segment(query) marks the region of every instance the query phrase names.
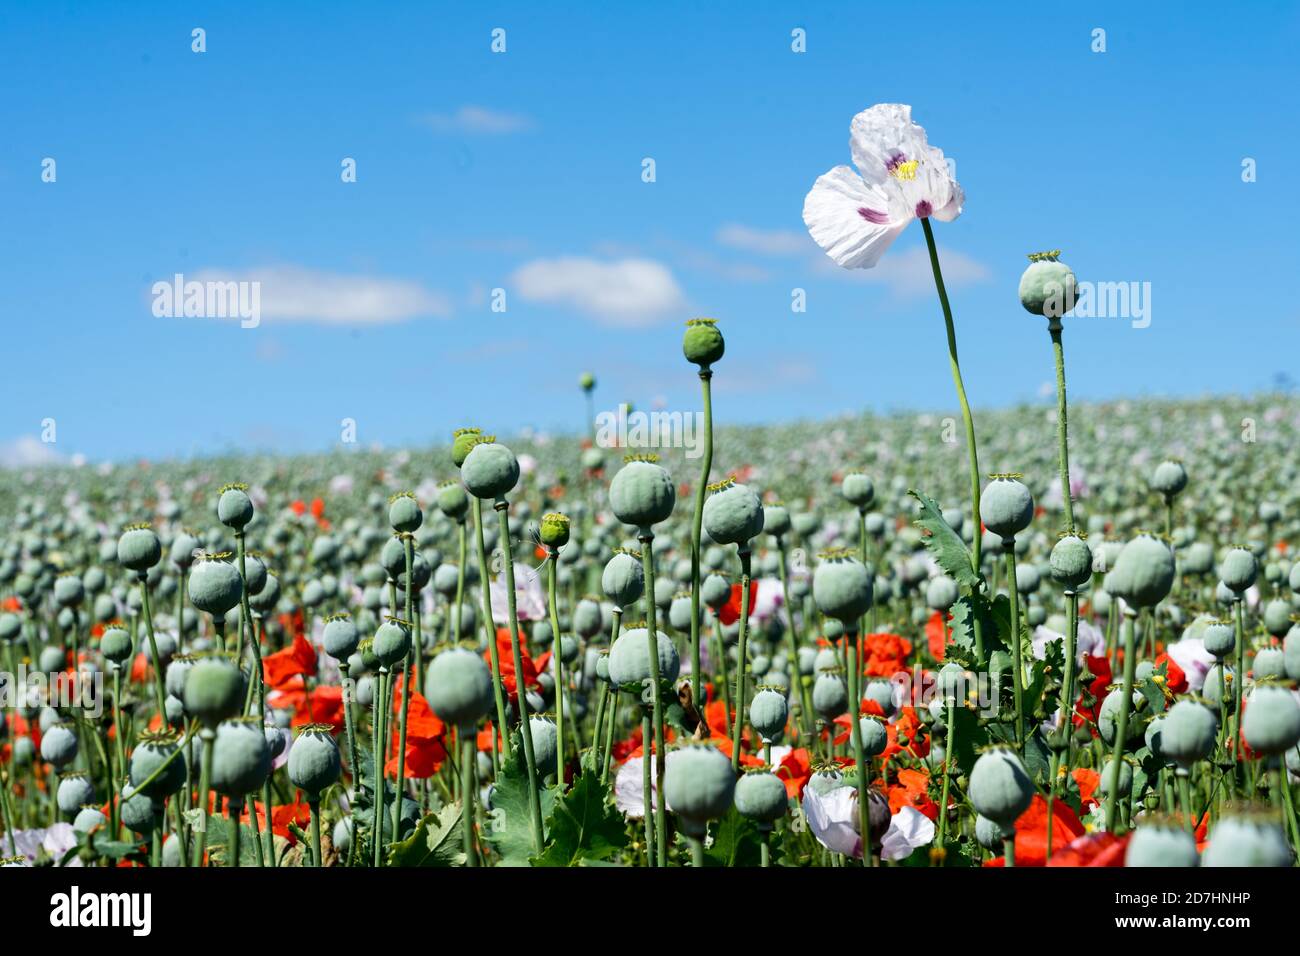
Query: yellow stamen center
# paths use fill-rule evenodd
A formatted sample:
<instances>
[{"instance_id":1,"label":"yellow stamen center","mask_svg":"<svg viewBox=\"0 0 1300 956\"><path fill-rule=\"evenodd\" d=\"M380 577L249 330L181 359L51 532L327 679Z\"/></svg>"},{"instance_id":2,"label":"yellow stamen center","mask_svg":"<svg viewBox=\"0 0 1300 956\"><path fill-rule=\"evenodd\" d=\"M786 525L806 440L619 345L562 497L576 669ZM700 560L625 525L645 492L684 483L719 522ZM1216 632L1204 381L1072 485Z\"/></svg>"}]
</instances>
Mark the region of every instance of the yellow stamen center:
<instances>
[{"instance_id":1,"label":"yellow stamen center","mask_svg":"<svg viewBox=\"0 0 1300 956\"><path fill-rule=\"evenodd\" d=\"M919 165L919 161L915 160L910 160L905 162L899 163L890 171L892 176L900 180L915 180L917 169Z\"/></svg>"}]
</instances>

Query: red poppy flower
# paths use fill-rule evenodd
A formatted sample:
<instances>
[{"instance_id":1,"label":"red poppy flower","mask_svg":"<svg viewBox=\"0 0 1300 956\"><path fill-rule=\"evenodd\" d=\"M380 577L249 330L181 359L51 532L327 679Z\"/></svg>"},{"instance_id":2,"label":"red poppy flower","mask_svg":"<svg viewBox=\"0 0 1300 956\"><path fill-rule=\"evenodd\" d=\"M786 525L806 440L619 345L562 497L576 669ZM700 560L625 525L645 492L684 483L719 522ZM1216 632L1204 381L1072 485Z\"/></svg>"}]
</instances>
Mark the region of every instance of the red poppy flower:
<instances>
[{"instance_id":1,"label":"red poppy flower","mask_svg":"<svg viewBox=\"0 0 1300 956\"><path fill-rule=\"evenodd\" d=\"M946 623L950 618L944 612L934 611L927 622L926 627L927 645L930 656L936 660L944 660L945 651L951 632Z\"/></svg>"},{"instance_id":2,"label":"red poppy flower","mask_svg":"<svg viewBox=\"0 0 1300 956\"><path fill-rule=\"evenodd\" d=\"M1190 688L1184 671L1179 666L1166 652L1162 652L1155 658L1154 666L1157 671L1163 663L1167 666L1166 677L1166 687L1169 692L1176 694L1183 694Z\"/></svg>"},{"instance_id":3,"label":"red poppy flower","mask_svg":"<svg viewBox=\"0 0 1300 956\"><path fill-rule=\"evenodd\" d=\"M1051 860L1046 863L1050 867L1122 867L1131 832L1119 838L1112 833L1102 831L1077 838L1062 850L1054 850Z\"/></svg>"},{"instance_id":4,"label":"red poppy flower","mask_svg":"<svg viewBox=\"0 0 1300 956\"><path fill-rule=\"evenodd\" d=\"M736 622L741 615L743 594L741 584L732 584L731 594L728 602L719 609L718 616L722 623L728 626ZM749 601L749 608L752 613L757 598L758 582L751 579Z\"/></svg>"},{"instance_id":5,"label":"red poppy flower","mask_svg":"<svg viewBox=\"0 0 1300 956\"><path fill-rule=\"evenodd\" d=\"M343 709L342 688L337 685L317 685L308 693L303 686L304 678L296 677L291 679L285 687L273 689L268 698L268 706L277 709L292 709L291 726L295 727L312 723L323 723L331 725L335 734L341 731L346 727Z\"/></svg>"},{"instance_id":6,"label":"red poppy flower","mask_svg":"<svg viewBox=\"0 0 1300 956\"><path fill-rule=\"evenodd\" d=\"M780 778L785 785L789 798L801 799L803 789L812 774L810 754L806 748L795 748L788 752L774 769L774 773Z\"/></svg>"},{"instance_id":7,"label":"red poppy flower","mask_svg":"<svg viewBox=\"0 0 1300 956\"><path fill-rule=\"evenodd\" d=\"M1077 768L1072 771L1072 775L1078 786L1081 798L1082 808L1085 812L1099 802L1094 796L1100 784L1100 774L1095 770L1088 768Z\"/></svg>"},{"instance_id":8,"label":"red poppy flower","mask_svg":"<svg viewBox=\"0 0 1300 956\"><path fill-rule=\"evenodd\" d=\"M892 784L887 787L887 794L892 814L898 812L905 806L910 806L922 813L930 819L937 822L940 808L929 796L929 774L923 771L908 769L898 771L896 784Z\"/></svg>"},{"instance_id":9,"label":"red poppy flower","mask_svg":"<svg viewBox=\"0 0 1300 956\"><path fill-rule=\"evenodd\" d=\"M313 645L300 633L295 633L292 645L263 658L263 667L266 680L269 686L277 689L285 686L292 678L313 675L317 672L317 652Z\"/></svg>"},{"instance_id":10,"label":"red poppy flower","mask_svg":"<svg viewBox=\"0 0 1300 956\"><path fill-rule=\"evenodd\" d=\"M505 628L498 628L496 632L497 648L502 682L511 701L516 700L516 679L511 639L509 631ZM550 659L545 654L539 664L535 664L529 655L521 636L521 658L525 687L535 689L540 687L537 677L540 666ZM484 662L491 663L490 652L484 651Z\"/></svg>"},{"instance_id":11,"label":"red poppy flower","mask_svg":"<svg viewBox=\"0 0 1300 956\"><path fill-rule=\"evenodd\" d=\"M873 633L865 636L864 643L867 656L865 670L866 675L888 677L907 668L907 659L912 650L912 643L896 634L884 633Z\"/></svg>"},{"instance_id":12,"label":"red poppy flower","mask_svg":"<svg viewBox=\"0 0 1300 956\"><path fill-rule=\"evenodd\" d=\"M295 500L289 506L296 516L302 516L306 511L306 504L301 500Z\"/></svg>"},{"instance_id":13,"label":"red poppy flower","mask_svg":"<svg viewBox=\"0 0 1300 956\"><path fill-rule=\"evenodd\" d=\"M1088 687L1088 692L1095 699L1091 708L1084 707L1081 702L1076 705L1075 724L1081 724L1085 721L1095 724L1101 704L1107 693L1107 688L1112 680L1112 673L1109 659L1104 655L1094 657L1089 656L1084 659L1093 678Z\"/></svg>"},{"instance_id":14,"label":"red poppy flower","mask_svg":"<svg viewBox=\"0 0 1300 956\"><path fill-rule=\"evenodd\" d=\"M1046 865L1047 835L1047 801L1041 796L1035 795L1029 807L1016 822L1014 846L1015 863L1017 867ZM1053 855L1087 834L1085 827L1068 805L1059 800L1053 802L1052 811L1053 828L1051 844ZM1000 856L995 859L985 862L984 866L1004 866L1004 859Z\"/></svg>"},{"instance_id":15,"label":"red poppy flower","mask_svg":"<svg viewBox=\"0 0 1300 956\"><path fill-rule=\"evenodd\" d=\"M10 596L3 599L3 602L0 602L0 609L10 612L20 612L22 609L22 604L19 598L14 596Z\"/></svg>"}]
</instances>

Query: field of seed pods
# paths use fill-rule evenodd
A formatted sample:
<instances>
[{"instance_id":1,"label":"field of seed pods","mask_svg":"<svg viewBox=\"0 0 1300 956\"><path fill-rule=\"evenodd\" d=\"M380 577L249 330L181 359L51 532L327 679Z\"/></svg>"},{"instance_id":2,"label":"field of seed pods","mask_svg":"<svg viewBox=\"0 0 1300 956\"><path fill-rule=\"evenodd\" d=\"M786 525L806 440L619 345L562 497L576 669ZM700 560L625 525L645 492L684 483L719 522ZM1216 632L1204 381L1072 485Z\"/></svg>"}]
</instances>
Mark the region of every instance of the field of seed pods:
<instances>
[{"instance_id":1,"label":"field of seed pods","mask_svg":"<svg viewBox=\"0 0 1300 956\"><path fill-rule=\"evenodd\" d=\"M6 867L678 867L1293 866L1299 844L1300 566L1300 404L1289 396L1069 406L1065 347L1076 278L1057 252L1031 254L1013 320L1042 327L1042 375L1055 373L1056 402L998 412L969 409L932 226L960 214L963 193L904 106L877 106L854 118L854 162L817 180L803 210L811 235L842 267L871 267L914 217L925 233L939 293L931 339L950 362L961 416L899 414L770 427L732 427L711 386L727 374L726 320L694 319L662 341L700 392L702 455L588 434L513 440L486 421L470 422L435 448L0 472L1 856ZM599 368L575 382L574 404L601 387Z\"/></svg>"}]
</instances>

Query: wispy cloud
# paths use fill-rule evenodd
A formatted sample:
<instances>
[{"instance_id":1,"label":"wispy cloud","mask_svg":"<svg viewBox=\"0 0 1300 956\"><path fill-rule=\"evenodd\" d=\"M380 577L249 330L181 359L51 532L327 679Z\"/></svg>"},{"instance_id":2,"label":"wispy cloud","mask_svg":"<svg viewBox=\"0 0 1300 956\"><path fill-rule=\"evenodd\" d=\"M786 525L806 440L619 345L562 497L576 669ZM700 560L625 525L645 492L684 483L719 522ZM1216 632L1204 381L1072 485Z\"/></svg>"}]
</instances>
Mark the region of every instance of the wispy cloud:
<instances>
[{"instance_id":1,"label":"wispy cloud","mask_svg":"<svg viewBox=\"0 0 1300 956\"><path fill-rule=\"evenodd\" d=\"M423 113L415 119L418 123L438 133L477 135L503 135L528 131L536 128L536 122L531 118L523 115L493 110L480 106L466 105L451 113Z\"/></svg>"},{"instance_id":2,"label":"wispy cloud","mask_svg":"<svg viewBox=\"0 0 1300 956\"><path fill-rule=\"evenodd\" d=\"M572 307L586 314L601 324L618 327L645 327L684 308L684 296L671 271L662 262L634 257L606 262L581 256L533 260L523 265L512 275L511 282L519 296L528 302Z\"/></svg>"},{"instance_id":3,"label":"wispy cloud","mask_svg":"<svg viewBox=\"0 0 1300 956\"><path fill-rule=\"evenodd\" d=\"M31 435L24 435L7 442L0 442L0 468L22 468L54 464L62 460L51 444L42 441Z\"/></svg>"},{"instance_id":4,"label":"wispy cloud","mask_svg":"<svg viewBox=\"0 0 1300 956\"><path fill-rule=\"evenodd\" d=\"M803 255L815 250L815 245L807 233L790 230L767 230L736 224L728 224L721 227L716 234L716 239L719 244L733 248L768 256L790 257Z\"/></svg>"},{"instance_id":5,"label":"wispy cloud","mask_svg":"<svg viewBox=\"0 0 1300 956\"><path fill-rule=\"evenodd\" d=\"M886 253L877 266L871 269L845 269L838 266L826 256L818 256L813 268L814 273L826 277L886 286L895 296L906 298L934 294L934 279L928 253L924 247L915 246L907 249L892 249ZM976 284L986 281L991 277L991 271L983 263L960 252L949 249L940 251L940 262L946 288L951 288Z\"/></svg>"},{"instance_id":6,"label":"wispy cloud","mask_svg":"<svg viewBox=\"0 0 1300 956\"><path fill-rule=\"evenodd\" d=\"M368 325L394 323L422 317L444 317L452 314L450 300L443 294L410 280L378 276L336 273L295 266L273 266L238 272L210 269L186 278L204 282L260 282L260 306L262 321L313 323L332 325Z\"/></svg>"}]
</instances>

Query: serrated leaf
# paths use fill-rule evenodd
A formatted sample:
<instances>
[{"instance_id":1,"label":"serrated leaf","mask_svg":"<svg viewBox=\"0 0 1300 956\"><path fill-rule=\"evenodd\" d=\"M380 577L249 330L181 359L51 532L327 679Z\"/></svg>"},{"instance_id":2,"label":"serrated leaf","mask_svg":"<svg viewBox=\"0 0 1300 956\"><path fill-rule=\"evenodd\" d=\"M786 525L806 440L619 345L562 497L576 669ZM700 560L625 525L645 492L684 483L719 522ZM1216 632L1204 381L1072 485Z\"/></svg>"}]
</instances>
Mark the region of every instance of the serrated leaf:
<instances>
[{"instance_id":1,"label":"serrated leaf","mask_svg":"<svg viewBox=\"0 0 1300 956\"><path fill-rule=\"evenodd\" d=\"M531 825L532 813L529 797L530 785L522 746L516 733L510 753L506 758L492 790L489 824L484 839L497 850L501 858L498 865L506 866L528 866L536 852ZM540 792L542 819L546 820L552 812L556 797L555 788L542 788Z\"/></svg>"},{"instance_id":2,"label":"serrated leaf","mask_svg":"<svg viewBox=\"0 0 1300 956\"><path fill-rule=\"evenodd\" d=\"M740 814L733 805L717 823L712 842L705 852L706 865L730 867L755 867L761 863L761 845L760 832L756 823Z\"/></svg>"},{"instance_id":3,"label":"serrated leaf","mask_svg":"<svg viewBox=\"0 0 1300 956\"><path fill-rule=\"evenodd\" d=\"M389 847L389 866L435 868L461 866L466 863L462 835L462 807L455 803L423 817L410 837Z\"/></svg>"},{"instance_id":4,"label":"serrated leaf","mask_svg":"<svg viewBox=\"0 0 1300 956\"><path fill-rule=\"evenodd\" d=\"M951 619L952 643L946 651L945 660L955 660L969 670L984 670L986 661L991 662L995 653L1006 648L999 634L997 623L992 613L989 602L982 592L973 592L958 598L951 608ZM980 621L985 660L980 660L975 639L975 623Z\"/></svg>"},{"instance_id":5,"label":"serrated leaf","mask_svg":"<svg viewBox=\"0 0 1300 956\"><path fill-rule=\"evenodd\" d=\"M1050 780L1051 755L1045 741L1037 728L1027 727L1024 749L1024 765L1031 779L1041 787L1045 788Z\"/></svg>"},{"instance_id":6,"label":"serrated leaf","mask_svg":"<svg viewBox=\"0 0 1300 956\"><path fill-rule=\"evenodd\" d=\"M982 579L972 566L972 554L962 540L945 520L936 500L909 488L908 494L920 502L921 514L913 523L923 531L922 542L939 566L960 586L972 591L978 589Z\"/></svg>"},{"instance_id":7,"label":"serrated leaf","mask_svg":"<svg viewBox=\"0 0 1300 956\"><path fill-rule=\"evenodd\" d=\"M977 712L965 706L953 707L953 727L952 732L955 743L951 753L953 765L958 773L968 773L972 768L977 758L977 751L989 743L987 731L979 725L979 716Z\"/></svg>"},{"instance_id":8,"label":"serrated leaf","mask_svg":"<svg viewBox=\"0 0 1300 956\"><path fill-rule=\"evenodd\" d=\"M549 843L543 854L532 861L535 866L578 866L581 862L606 860L627 846L628 838L624 819L608 802L609 791L594 774L582 773L575 779L569 792L557 801L546 823Z\"/></svg>"}]
</instances>

